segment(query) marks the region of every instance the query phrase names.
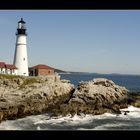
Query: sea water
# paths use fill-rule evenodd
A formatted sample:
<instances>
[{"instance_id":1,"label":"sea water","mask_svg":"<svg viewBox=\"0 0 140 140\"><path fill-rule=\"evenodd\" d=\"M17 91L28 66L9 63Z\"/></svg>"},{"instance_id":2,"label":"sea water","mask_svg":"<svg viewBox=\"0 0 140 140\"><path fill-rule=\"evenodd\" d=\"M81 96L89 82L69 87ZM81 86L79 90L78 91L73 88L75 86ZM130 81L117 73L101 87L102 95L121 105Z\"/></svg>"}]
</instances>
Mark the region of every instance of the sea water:
<instances>
[{"instance_id":1,"label":"sea water","mask_svg":"<svg viewBox=\"0 0 140 140\"><path fill-rule=\"evenodd\" d=\"M79 81L83 81L81 80L85 81L92 80L95 78L106 78L113 81L116 85L117 84L121 86L124 86L131 91L140 91L140 75L123 75L107 74L61 74L61 79L67 79L71 81L71 83L75 85L76 86L78 85Z\"/></svg>"}]
</instances>

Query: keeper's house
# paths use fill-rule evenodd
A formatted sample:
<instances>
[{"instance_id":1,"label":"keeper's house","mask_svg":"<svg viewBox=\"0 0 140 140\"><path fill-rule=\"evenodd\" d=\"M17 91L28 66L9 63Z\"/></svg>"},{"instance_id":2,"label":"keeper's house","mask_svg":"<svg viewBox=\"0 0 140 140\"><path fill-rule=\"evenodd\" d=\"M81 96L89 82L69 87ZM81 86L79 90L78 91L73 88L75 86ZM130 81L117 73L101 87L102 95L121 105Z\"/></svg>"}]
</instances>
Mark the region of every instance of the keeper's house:
<instances>
[{"instance_id":1,"label":"keeper's house","mask_svg":"<svg viewBox=\"0 0 140 140\"><path fill-rule=\"evenodd\" d=\"M0 74L8 74L17 75L18 70L16 66L11 64L7 64L4 62L0 62Z\"/></svg>"},{"instance_id":2,"label":"keeper's house","mask_svg":"<svg viewBox=\"0 0 140 140\"><path fill-rule=\"evenodd\" d=\"M29 76L40 76L53 75L54 73L54 68L51 67L43 64L39 64L34 66L29 68Z\"/></svg>"}]
</instances>

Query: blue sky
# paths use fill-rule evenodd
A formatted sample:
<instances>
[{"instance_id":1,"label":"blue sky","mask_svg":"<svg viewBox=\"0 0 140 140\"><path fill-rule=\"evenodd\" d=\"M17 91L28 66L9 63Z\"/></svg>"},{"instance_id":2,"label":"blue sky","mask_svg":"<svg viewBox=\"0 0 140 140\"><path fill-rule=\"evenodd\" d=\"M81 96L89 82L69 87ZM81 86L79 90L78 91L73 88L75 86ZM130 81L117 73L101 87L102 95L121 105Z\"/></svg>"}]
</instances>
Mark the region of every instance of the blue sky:
<instances>
[{"instance_id":1,"label":"blue sky","mask_svg":"<svg viewBox=\"0 0 140 140\"><path fill-rule=\"evenodd\" d=\"M140 74L140 10L0 10L0 61L4 61L7 63L13 63L14 54L16 37L15 34L18 22L22 16L26 22L27 31L28 35L27 38L27 43L28 55L29 67L38 64L46 64L53 67L64 70L71 71L91 72L104 73L110 73L133 74Z\"/></svg>"}]
</instances>

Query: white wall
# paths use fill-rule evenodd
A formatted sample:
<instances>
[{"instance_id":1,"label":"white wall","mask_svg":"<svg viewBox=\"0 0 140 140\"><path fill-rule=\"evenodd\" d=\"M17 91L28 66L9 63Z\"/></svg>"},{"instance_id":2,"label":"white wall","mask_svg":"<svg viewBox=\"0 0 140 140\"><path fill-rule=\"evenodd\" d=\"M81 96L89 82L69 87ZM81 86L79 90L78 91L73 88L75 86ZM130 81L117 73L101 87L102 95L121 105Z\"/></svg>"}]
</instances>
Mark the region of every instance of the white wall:
<instances>
[{"instance_id":1,"label":"white wall","mask_svg":"<svg viewBox=\"0 0 140 140\"><path fill-rule=\"evenodd\" d=\"M6 72L8 74L12 74L10 69L7 69Z\"/></svg>"},{"instance_id":2,"label":"white wall","mask_svg":"<svg viewBox=\"0 0 140 140\"><path fill-rule=\"evenodd\" d=\"M18 71L19 70L15 69L13 74L16 75L18 75Z\"/></svg>"},{"instance_id":3,"label":"white wall","mask_svg":"<svg viewBox=\"0 0 140 140\"><path fill-rule=\"evenodd\" d=\"M5 74L6 73L6 69L4 68L0 68L0 72L1 74Z\"/></svg>"},{"instance_id":4,"label":"white wall","mask_svg":"<svg viewBox=\"0 0 140 140\"><path fill-rule=\"evenodd\" d=\"M17 75L29 76L27 75L29 75L28 68L28 60L27 55L26 40L26 35L17 35L16 45L15 54L14 61L14 65L18 68Z\"/></svg>"},{"instance_id":5,"label":"white wall","mask_svg":"<svg viewBox=\"0 0 140 140\"><path fill-rule=\"evenodd\" d=\"M0 67L0 73L3 74L7 74L18 75L18 69L7 69L3 68L2 71ZM13 70L14 70L14 71L13 72Z\"/></svg>"}]
</instances>

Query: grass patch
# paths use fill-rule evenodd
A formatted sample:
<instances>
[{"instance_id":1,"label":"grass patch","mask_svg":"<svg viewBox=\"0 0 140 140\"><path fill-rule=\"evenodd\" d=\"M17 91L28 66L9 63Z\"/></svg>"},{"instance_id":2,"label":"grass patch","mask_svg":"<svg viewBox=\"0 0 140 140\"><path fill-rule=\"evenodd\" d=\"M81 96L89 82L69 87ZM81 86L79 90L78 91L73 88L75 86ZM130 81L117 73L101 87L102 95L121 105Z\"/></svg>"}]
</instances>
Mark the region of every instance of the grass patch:
<instances>
[{"instance_id":1,"label":"grass patch","mask_svg":"<svg viewBox=\"0 0 140 140\"><path fill-rule=\"evenodd\" d=\"M28 78L30 79L25 79L22 85L20 85L19 89L21 89L25 87L27 85L34 83L38 83L37 79L33 78Z\"/></svg>"},{"instance_id":2,"label":"grass patch","mask_svg":"<svg viewBox=\"0 0 140 140\"><path fill-rule=\"evenodd\" d=\"M0 74L0 79L9 79L7 80L12 81L17 79L19 79L17 78L22 79L20 80L24 82L19 85L19 89L25 88L26 85L29 85L35 83L40 83L45 82L40 79L41 78L35 77L31 77L27 76L27 77L16 75L4 74Z\"/></svg>"},{"instance_id":3,"label":"grass patch","mask_svg":"<svg viewBox=\"0 0 140 140\"><path fill-rule=\"evenodd\" d=\"M21 78L23 77L15 75L4 74L0 74L0 79L4 79L2 78L8 79Z\"/></svg>"}]
</instances>

